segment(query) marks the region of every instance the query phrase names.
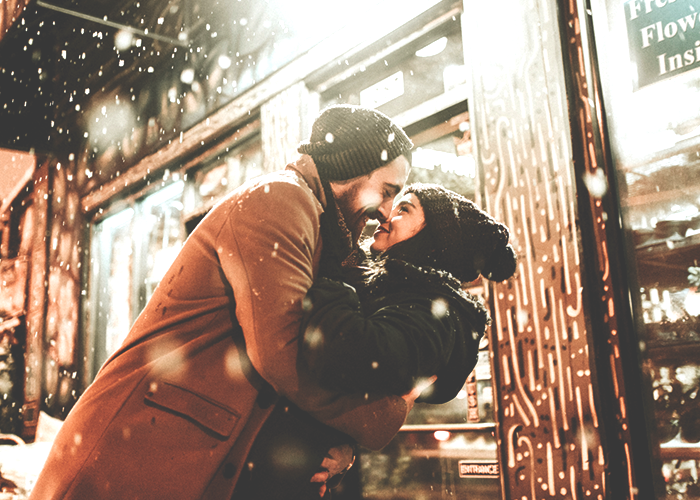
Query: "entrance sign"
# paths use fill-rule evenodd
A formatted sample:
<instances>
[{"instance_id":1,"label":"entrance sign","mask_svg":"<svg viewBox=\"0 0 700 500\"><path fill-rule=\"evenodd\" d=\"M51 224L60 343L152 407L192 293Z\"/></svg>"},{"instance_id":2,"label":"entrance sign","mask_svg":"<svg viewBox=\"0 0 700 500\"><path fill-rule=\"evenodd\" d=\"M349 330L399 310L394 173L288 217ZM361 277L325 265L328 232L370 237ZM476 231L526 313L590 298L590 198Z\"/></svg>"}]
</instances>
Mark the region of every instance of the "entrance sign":
<instances>
[{"instance_id":1,"label":"entrance sign","mask_svg":"<svg viewBox=\"0 0 700 500\"><path fill-rule=\"evenodd\" d=\"M636 69L637 77L634 82L634 90L700 67L700 0L628 0L624 5L627 31L631 61Z\"/></svg>"},{"instance_id":2,"label":"entrance sign","mask_svg":"<svg viewBox=\"0 0 700 500\"><path fill-rule=\"evenodd\" d=\"M478 477L498 478L500 475L499 465L497 461L485 461L459 460L459 478Z\"/></svg>"}]
</instances>

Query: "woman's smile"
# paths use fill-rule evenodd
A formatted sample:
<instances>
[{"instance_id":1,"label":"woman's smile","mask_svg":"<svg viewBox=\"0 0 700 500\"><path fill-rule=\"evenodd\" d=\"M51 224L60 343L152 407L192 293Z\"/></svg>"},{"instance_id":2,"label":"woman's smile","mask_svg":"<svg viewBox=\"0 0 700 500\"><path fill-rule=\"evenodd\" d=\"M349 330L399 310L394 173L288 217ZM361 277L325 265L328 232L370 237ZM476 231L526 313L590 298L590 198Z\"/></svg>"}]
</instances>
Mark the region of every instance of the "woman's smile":
<instances>
[{"instance_id":1,"label":"woman's smile","mask_svg":"<svg viewBox=\"0 0 700 500\"><path fill-rule=\"evenodd\" d=\"M372 250L378 252L386 251L390 247L415 235L425 226L425 220L423 210L419 200L413 193L409 193L399 199L394 205L389 219L378 227L374 234L374 241L371 245Z\"/></svg>"}]
</instances>

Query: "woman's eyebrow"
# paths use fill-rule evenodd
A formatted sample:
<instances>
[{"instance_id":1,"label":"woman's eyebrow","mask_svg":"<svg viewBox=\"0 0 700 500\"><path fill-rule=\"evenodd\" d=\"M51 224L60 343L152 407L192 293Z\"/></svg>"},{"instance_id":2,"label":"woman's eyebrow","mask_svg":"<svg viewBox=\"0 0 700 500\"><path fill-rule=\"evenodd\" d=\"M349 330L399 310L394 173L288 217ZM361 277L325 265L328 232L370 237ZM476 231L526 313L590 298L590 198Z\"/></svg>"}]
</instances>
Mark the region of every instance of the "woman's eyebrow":
<instances>
[{"instance_id":1,"label":"woman's eyebrow","mask_svg":"<svg viewBox=\"0 0 700 500\"><path fill-rule=\"evenodd\" d=\"M397 205L397 207L408 205L414 208L415 208L415 206L412 202L407 200L402 200L404 201L400 201Z\"/></svg>"}]
</instances>

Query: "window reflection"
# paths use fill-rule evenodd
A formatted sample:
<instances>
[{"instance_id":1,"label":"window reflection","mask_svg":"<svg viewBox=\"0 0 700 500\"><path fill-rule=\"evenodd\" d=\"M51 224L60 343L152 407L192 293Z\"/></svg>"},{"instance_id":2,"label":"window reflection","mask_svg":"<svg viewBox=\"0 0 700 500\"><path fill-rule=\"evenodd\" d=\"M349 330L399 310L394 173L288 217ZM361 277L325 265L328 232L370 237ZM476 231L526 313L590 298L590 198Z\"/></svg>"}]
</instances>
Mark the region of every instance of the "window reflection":
<instances>
[{"instance_id":1,"label":"window reflection","mask_svg":"<svg viewBox=\"0 0 700 500\"><path fill-rule=\"evenodd\" d=\"M413 152L411 173L408 182L422 182L437 183L470 199L474 199L474 192L476 167L474 158L472 154L472 144L469 123L466 119L464 121L456 120L458 124L452 125L453 131L435 139L426 138L429 142L421 144L421 137L413 140L417 143Z\"/></svg>"},{"instance_id":2,"label":"window reflection","mask_svg":"<svg viewBox=\"0 0 700 500\"><path fill-rule=\"evenodd\" d=\"M700 369L695 361L700 353L700 302L698 294L700 283L700 156L700 115L696 104L700 80L700 73L694 69L664 80L632 64L631 53L634 58L646 57L636 49L637 32L626 29L633 25L625 17L627 4L621 0L596 3L594 19L612 153L620 189L619 199L630 252L629 273L632 277L631 294L644 374L648 384L651 421L649 426L652 444L658 450L662 464L657 471L659 481L663 481L668 498L697 498L700 491L698 484L698 458L700 454ZM694 12L695 8L689 0L677 0L670 9L643 13L654 20L675 21L662 17L675 11ZM643 82L635 80L640 73L647 79ZM653 24L645 18L643 26ZM693 43L689 38L678 43ZM662 51L673 53L667 46Z\"/></svg>"},{"instance_id":3,"label":"window reflection","mask_svg":"<svg viewBox=\"0 0 700 500\"><path fill-rule=\"evenodd\" d=\"M402 123L401 113L423 112L428 115L439 109L466 100L469 75L464 59L460 21L456 15L437 29L389 54L385 54L380 58L370 55L365 63L361 63L352 69L354 77L346 78L322 94L322 108L332 104L343 103L374 107ZM412 116L408 121L415 121Z\"/></svg>"},{"instance_id":4,"label":"window reflection","mask_svg":"<svg viewBox=\"0 0 700 500\"><path fill-rule=\"evenodd\" d=\"M96 299L92 305L92 314L94 319L95 343L95 372L107 358L123 341L131 326L132 310L133 254L132 225L135 210L128 208L108 218L96 225L91 271L93 275L93 295Z\"/></svg>"},{"instance_id":5,"label":"window reflection","mask_svg":"<svg viewBox=\"0 0 700 500\"><path fill-rule=\"evenodd\" d=\"M417 403L407 417L406 425L459 424L494 422L492 379L491 374L488 345L482 342L477 365L462 389L453 400L444 404L436 405Z\"/></svg>"},{"instance_id":6,"label":"window reflection","mask_svg":"<svg viewBox=\"0 0 700 500\"><path fill-rule=\"evenodd\" d=\"M94 345L94 358L88 361L90 373L94 376L105 360L119 348L125 339L133 323L178 253L184 241L185 233L182 223L182 197L184 182L178 181L167 186L96 224L90 271L91 275L91 291L90 314L92 318L92 327L90 331Z\"/></svg>"},{"instance_id":7,"label":"window reflection","mask_svg":"<svg viewBox=\"0 0 700 500\"><path fill-rule=\"evenodd\" d=\"M260 139L256 138L245 143L233 149L225 155L220 156L207 166L195 173L196 197L196 207L210 207L224 195L241 185L247 180L262 174L262 147Z\"/></svg>"},{"instance_id":8,"label":"window reflection","mask_svg":"<svg viewBox=\"0 0 700 500\"><path fill-rule=\"evenodd\" d=\"M475 500L500 498L500 482L497 474L492 477L465 474L465 465L488 465L497 472L497 445L489 430L465 432L429 429L431 430L401 432L390 444L379 452L363 453L360 457L360 474L363 486L363 499L427 499L467 498Z\"/></svg>"},{"instance_id":9,"label":"window reflection","mask_svg":"<svg viewBox=\"0 0 700 500\"><path fill-rule=\"evenodd\" d=\"M142 204L139 235L146 235L144 259L142 261L142 270L144 289L140 296L140 307L143 308L152 295L156 287L178 254L184 241L184 229L182 225L182 217L183 205L181 201L184 183L179 181L161 190L145 199Z\"/></svg>"}]
</instances>

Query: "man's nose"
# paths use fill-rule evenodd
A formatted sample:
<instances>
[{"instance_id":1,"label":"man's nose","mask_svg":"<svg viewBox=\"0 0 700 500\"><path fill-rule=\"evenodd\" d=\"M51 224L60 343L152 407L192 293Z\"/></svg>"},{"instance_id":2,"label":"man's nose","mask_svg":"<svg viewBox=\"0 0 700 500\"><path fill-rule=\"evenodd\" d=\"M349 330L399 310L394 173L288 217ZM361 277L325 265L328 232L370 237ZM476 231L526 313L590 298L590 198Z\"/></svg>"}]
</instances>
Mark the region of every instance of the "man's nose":
<instances>
[{"instance_id":1,"label":"man's nose","mask_svg":"<svg viewBox=\"0 0 700 500\"><path fill-rule=\"evenodd\" d=\"M388 212L381 206L368 210L364 213L371 219L376 220L381 224L385 222L389 219L390 209Z\"/></svg>"},{"instance_id":2,"label":"man's nose","mask_svg":"<svg viewBox=\"0 0 700 500\"><path fill-rule=\"evenodd\" d=\"M393 200L383 203L379 206L375 214L378 221L382 223L386 222L390 217L393 204Z\"/></svg>"}]
</instances>

